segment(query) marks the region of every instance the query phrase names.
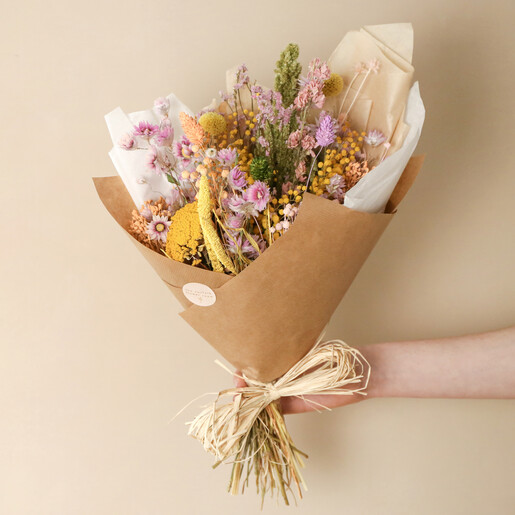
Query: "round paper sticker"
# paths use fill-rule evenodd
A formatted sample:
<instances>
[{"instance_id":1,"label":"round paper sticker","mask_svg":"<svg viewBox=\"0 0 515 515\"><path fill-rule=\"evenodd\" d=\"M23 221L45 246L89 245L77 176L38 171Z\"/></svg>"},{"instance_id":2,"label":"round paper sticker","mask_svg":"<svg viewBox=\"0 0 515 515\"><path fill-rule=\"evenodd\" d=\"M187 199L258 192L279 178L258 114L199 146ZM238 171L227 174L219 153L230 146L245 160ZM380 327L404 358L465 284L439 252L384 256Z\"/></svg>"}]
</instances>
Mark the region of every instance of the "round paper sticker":
<instances>
[{"instance_id":1,"label":"round paper sticker","mask_svg":"<svg viewBox=\"0 0 515 515\"><path fill-rule=\"evenodd\" d=\"M188 300L194 304L200 306L208 306L213 305L216 301L216 296L214 292L211 288L204 284L200 283L186 283L182 289L183 293Z\"/></svg>"}]
</instances>

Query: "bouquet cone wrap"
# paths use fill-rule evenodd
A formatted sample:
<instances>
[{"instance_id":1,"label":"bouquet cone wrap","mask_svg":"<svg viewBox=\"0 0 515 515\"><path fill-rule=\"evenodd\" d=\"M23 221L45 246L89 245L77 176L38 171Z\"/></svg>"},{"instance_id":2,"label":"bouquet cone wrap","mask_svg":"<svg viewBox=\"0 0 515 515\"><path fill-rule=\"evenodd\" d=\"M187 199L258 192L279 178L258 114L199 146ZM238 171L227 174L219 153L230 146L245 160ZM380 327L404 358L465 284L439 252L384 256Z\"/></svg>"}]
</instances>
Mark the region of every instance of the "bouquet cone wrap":
<instances>
[{"instance_id":1,"label":"bouquet cone wrap","mask_svg":"<svg viewBox=\"0 0 515 515\"><path fill-rule=\"evenodd\" d=\"M384 213L370 213L353 210L332 201L309 194L305 196L297 218L291 229L278 240L236 277L194 267L174 261L148 248L129 235L131 239L185 309L180 315L187 322L225 358L248 377L263 382L271 382L285 373L307 353L316 342L353 280L394 215L400 202L412 184L423 162L423 156L415 156L410 159L390 198ZM121 227L127 230L134 205L121 179L117 177L94 178L98 193L105 206ZM182 286L193 282L208 285L216 294L216 302L209 306L194 305L184 296Z\"/></svg>"}]
</instances>

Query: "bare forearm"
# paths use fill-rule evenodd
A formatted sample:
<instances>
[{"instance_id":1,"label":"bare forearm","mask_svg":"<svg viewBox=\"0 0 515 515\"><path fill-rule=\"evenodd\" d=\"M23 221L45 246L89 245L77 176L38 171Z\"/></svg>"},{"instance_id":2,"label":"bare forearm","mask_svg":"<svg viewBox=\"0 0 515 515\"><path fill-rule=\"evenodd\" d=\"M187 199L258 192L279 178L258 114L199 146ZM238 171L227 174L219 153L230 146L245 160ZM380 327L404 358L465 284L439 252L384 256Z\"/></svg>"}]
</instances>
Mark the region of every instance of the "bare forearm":
<instances>
[{"instance_id":1,"label":"bare forearm","mask_svg":"<svg viewBox=\"0 0 515 515\"><path fill-rule=\"evenodd\" d=\"M308 398L329 408L334 408L376 397L460 398L493 398L502 399L515 398L515 326L507 329L485 333L457 337L399 342L392 342L368 345L359 348L371 366L371 374L366 396L316 395ZM313 410L315 405L300 398L286 397L281 400L284 413L300 413Z\"/></svg>"},{"instance_id":2,"label":"bare forearm","mask_svg":"<svg viewBox=\"0 0 515 515\"><path fill-rule=\"evenodd\" d=\"M368 391L369 397L482 398L515 398L515 326L503 330L473 335L440 339L382 343L365 346L360 349L370 363L372 370Z\"/></svg>"}]
</instances>

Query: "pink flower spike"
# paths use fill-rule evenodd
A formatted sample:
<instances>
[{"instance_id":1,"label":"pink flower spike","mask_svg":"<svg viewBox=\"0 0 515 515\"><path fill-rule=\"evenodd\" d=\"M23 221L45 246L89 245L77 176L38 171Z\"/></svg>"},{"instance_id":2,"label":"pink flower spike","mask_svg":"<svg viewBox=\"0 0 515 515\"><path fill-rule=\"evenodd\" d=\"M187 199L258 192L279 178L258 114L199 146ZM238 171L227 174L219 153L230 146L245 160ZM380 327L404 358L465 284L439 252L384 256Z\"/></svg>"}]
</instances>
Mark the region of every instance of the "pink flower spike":
<instances>
[{"instance_id":1,"label":"pink flower spike","mask_svg":"<svg viewBox=\"0 0 515 515\"><path fill-rule=\"evenodd\" d=\"M311 135L310 136L309 134L304 136L301 143L303 150L307 151L310 155L314 155L313 150L316 146L316 142L315 138Z\"/></svg>"},{"instance_id":2,"label":"pink flower spike","mask_svg":"<svg viewBox=\"0 0 515 515\"><path fill-rule=\"evenodd\" d=\"M291 149L292 149L298 146L300 142L301 138L301 133L300 129L297 129L297 130L291 133L288 138L287 143L287 147Z\"/></svg>"},{"instance_id":3,"label":"pink flower spike","mask_svg":"<svg viewBox=\"0 0 515 515\"><path fill-rule=\"evenodd\" d=\"M294 106L299 110L300 110L307 106L309 101L309 90L306 86L306 88L300 90L297 96L294 101Z\"/></svg>"}]
</instances>

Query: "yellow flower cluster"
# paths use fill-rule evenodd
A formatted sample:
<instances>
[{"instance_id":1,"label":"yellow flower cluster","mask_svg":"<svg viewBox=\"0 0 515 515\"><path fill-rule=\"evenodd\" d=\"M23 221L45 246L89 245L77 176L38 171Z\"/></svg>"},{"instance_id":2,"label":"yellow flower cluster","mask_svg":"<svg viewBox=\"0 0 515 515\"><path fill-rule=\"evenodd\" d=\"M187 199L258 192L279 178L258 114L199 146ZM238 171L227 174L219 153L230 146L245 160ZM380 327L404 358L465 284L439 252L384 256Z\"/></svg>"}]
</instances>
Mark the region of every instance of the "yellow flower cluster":
<instances>
[{"instance_id":1,"label":"yellow flower cluster","mask_svg":"<svg viewBox=\"0 0 515 515\"><path fill-rule=\"evenodd\" d=\"M340 75L332 72L329 78L324 84L323 89L323 94L327 97L335 96L339 94L343 89L344 84L343 79Z\"/></svg>"},{"instance_id":2,"label":"yellow flower cluster","mask_svg":"<svg viewBox=\"0 0 515 515\"><path fill-rule=\"evenodd\" d=\"M180 262L191 262L192 265L197 265L201 263L204 243L200 222L197 209L197 202L195 201L184 206L175 213L171 220L171 225L167 235L166 250L166 255L170 258Z\"/></svg>"},{"instance_id":3,"label":"yellow flower cluster","mask_svg":"<svg viewBox=\"0 0 515 515\"><path fill-rule=\"evenodd\" d=\"M279 198L272 198L268 207L263 213L259 215L258 220L262 228L267 241L270 243L271 240L275 241L284 233L283 229L277 229L277 224L281 223L285 220L284 213L284 208L288 203L292 207L298 207L302 201L303 195L306 190L306 186L298 185L296 187L289 190ZM254 234L260 234L260 230L256 225L253 229ZM275 230L270 233L269 228L274 228Z\"/></svg>"},{"instance_id":4,"label":"yellow flower cluster","mask_svg":"<svg viewBox=\"0 0 515 515\"><path fill-rule=\"evenodd\" d=\"M212 136L219 136L226 132L227 126L224 116L216 112L208 112L199 117L199 123L205 131Z\"/></svg>"},{"instance_id":5,"label":"yellow flower cluster","mask_svg":"<svg viewBox=\"0 0 515 515\"><path fill-rule=\"evenodd\" d=\"M325 153L324 160L318 163L316 173L311 182L310 191L319 196L323 194L327 185L330 183L330 179L336 174L341 175L345 175L352 170L352 166L356 161L355 153L362 151L363 139L366 133L353 130L347 129L344 137L338 137L336 141L337 149L328 149Z\"/></svg>"},{"instance_id":6,"label":"yellow flower cluster","mask_svg":"<svg viewBox=\"0 0 515 515\"><path fill-rule=\"evenodd\" d=\"M230 113L228 116L229 120L229 124L232 128L227 135L231 145L238 150L238 165L240 169L248 174L253 155L250 151L251 146L255 143L256 139L252 134L252 129L254 129L257 122L254 112L244 108L243 115L245 118L244 122L239 121L236 113ZM253 183L252 179L249 183Z\"/></svg>"}]
</instances>

